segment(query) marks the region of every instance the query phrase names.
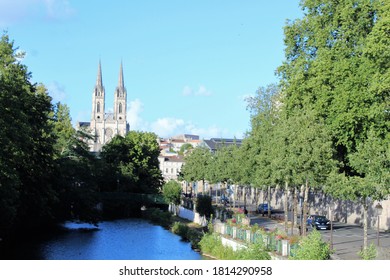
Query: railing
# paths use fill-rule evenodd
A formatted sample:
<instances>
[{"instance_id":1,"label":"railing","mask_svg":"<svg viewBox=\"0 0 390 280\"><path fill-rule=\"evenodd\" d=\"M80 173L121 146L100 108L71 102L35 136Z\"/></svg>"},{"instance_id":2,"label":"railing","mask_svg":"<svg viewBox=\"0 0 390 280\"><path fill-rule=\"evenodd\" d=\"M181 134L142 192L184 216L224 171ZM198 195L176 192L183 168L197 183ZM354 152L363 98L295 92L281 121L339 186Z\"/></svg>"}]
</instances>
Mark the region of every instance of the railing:
<instances>
[{"instance_id":1,"label":"railing","mask_svg":"<svg viewBox=\"0 0 390 280\"><path fill-rule=\"evenodd\" d=\"M244 228L233 226L226 223L219 223L214 223L214 231L225 236L232 240L237 240L237 242L251 243L255 243L259 241L263 242L268 250L277 254L284 257L293 256L294 249L298 248L298 244L290 244L288 239L281 239L273 234L264 232L260 230L254 231Z\"/></svg>"}]
</instances>

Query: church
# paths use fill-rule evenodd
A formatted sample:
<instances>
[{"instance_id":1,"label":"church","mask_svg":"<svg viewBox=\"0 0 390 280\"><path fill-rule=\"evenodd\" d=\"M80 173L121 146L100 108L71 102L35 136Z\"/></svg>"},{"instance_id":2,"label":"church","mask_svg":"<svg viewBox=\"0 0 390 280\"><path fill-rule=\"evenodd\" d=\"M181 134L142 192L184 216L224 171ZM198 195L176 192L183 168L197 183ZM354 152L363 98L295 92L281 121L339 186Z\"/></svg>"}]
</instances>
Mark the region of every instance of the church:
<instances>
[{"instance_id":1,"label":"church","mask_svg":"<svg viewBox=\"0 0 390 280\"><path fill-rule=\"evenodd\" d=\"M84 130L90 133L94 138L88 142L91 152L100 152L103 146L111 140L116 135L125 136L129 129L129 125L127 122L126 114L127 108L127 92L124 83L122 62L120 65L118 84L114 92L114 101L113 112L106 112L105 93L105 89L103 85L102 76L101 62L99 61L97 77L96 83L93 90L92 99L92 105L91 122L78 122L78 129Z\"/></svg>"}]
</instances>

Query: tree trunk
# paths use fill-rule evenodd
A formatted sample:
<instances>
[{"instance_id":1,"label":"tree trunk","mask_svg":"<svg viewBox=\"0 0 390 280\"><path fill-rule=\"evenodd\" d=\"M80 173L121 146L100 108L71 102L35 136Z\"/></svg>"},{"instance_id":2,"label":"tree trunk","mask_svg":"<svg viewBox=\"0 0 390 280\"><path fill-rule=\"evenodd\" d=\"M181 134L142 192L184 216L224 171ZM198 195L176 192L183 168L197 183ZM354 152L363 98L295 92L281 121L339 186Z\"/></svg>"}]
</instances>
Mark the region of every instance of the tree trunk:
<instances>
[{"instance_id":1,"label":"tree trunk","mask_svg":"<svg viewBox=\"0 0 390 280\"><path fill-rule=\"evenodd\" d=\"M309 182L307 178L306 181L304 190L303 207L303 217L301 226L302 228L302 235L305 236L306 236L306 232L307 228L306 223L308 210L308 206L307 204L308 200L309 186Z\"/></svg>"},{"instance_id":2,"label":"tree trunk","mask_svg":"<svg viewBox=\"0 0 390 280\"><path fill-rule=\"evenodd\" d=\"M297 198L296 187L294 186L292 191L293 195L292 216L291 231L291 235L294 235L294 228L297 224Z\"/></svg>"},{"instance_id":3,"label":"tree trunk","mask_svg":"<svg viewBox=\"0 0 390 280\"><path fill-rule=\"evenodd\" d=\"M286 180L285 184L285 188L284 205L284 217L285 229L286 235L288 232L288 210L289 192L288 183Z\"/></svg>"},{"instance_id":4,"label":"tree trunk","mask_svg":"<svg viewBox=\"0 0 390 280\"><path fill-rule=\"evenodd\" d=\"M297 195L298 195L297 191L297 187L294 187L294 193L293 202L294 218L295 224L297 227L298 223L298 202Z\"/></svg>"},{"instance_id":5,"label":"tree trunk","mask_svg":"<svg viewBox=\"0 0 390 280\"><path fill-rule=\"evenodd\" d=\"M269 219L271 216L271 208L270 210L271 206L271 186L268 186L267 202L268 204L268 212L267 214Z\"/></svg>"},{"instance_id":6,"label":"tree trunk","mask_svg":"<svg viewBox=\"0 0 390 280\"><path fill-rule=\"evenodd\" d=\"M367 250L368 246L368 237L367 239L368 231L368 209L367 200L368 199L364 198L363 209L363 229L364 227L363 236L363 249L364 251Z\"/></svg>"},{"instance_id":7,"label":"tree trunk","mask_svg":"<svg viewBox=\"0 0 390 280\"><path fill-rule=\"evenodd\" d=\"M237 207L236 206L236 202L237 196L238 186L236 185L234 185L233 198L233 208Z\"/></svg>"},{"instance_id":8,"label":"tree trunk","mask_svg":"<svg viewBox=\"0 0 390 280\"><path fill-rule=\"evenodd\" d=\"M254 198L255 202L255 211L257 211L258 207L259 196L258 198L260 191L259 193L258 188L254 188L254 192L255 200Z\"/></svg>"}]
</instances>

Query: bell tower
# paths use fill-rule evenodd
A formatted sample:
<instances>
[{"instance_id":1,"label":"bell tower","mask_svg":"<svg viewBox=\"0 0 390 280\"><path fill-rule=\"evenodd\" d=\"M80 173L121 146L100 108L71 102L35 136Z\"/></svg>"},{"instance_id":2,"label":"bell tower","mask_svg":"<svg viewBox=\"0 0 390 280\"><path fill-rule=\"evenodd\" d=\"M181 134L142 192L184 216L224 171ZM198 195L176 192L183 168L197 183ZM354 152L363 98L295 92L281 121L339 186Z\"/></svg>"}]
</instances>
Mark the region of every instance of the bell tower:
<instances>
[{"instance_id":1,"label":"bell tower","mask_svg":"<svg viewBox=\"0 0 390 280\"><path fill-rule=\"evenodd\" d=\"M102 80L102 76L101 63L99 59L97 78L95 86L93 92L92 105L91 124L90 122L91 131L95 138L94 141L94 150L100 149L96 145L101 146L99 145L104 144L104 135L102 132L102 127L104 127L105 109L105 91Z\"/></svg>"},{"instance_id":2,"label":"bell tower","mask_svg":"<svg viewBox=\"0 0 390 280\"><path fill-rule=\"evenodd\" d=\"M115 90L114 97L114 121L115 119L117 125L116 129L116 133L124 137L127 132L126 112L127 110L127 93L126 89L124 85L123 70L122 62L121 61L120 67L118 84Z\"/></svg>"}]
</instances>

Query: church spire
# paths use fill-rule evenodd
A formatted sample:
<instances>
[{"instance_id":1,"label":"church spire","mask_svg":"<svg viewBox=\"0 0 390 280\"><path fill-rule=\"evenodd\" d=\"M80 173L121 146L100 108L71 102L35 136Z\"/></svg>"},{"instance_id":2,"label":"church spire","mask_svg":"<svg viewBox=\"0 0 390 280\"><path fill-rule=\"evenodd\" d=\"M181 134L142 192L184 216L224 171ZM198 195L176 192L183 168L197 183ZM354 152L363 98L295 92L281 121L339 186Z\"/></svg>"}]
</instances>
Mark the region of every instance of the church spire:
<instances>
[{"instance_id":1,"label":"church spire","mask_svg":"<svg viewBox=\"0 0 390 280\"><path fill-rule=\"evenodd\" d=\"M101 87L103 86L102 79L101 63L100 59L99 61L98 70L96 85L97 86Z\"/></svg>"},{"instance_id":2,"label":"church spire","mask_svg":"<svg viewBox=\"0 0 390 280\"><path fill-rule=\"evenodd\" d=\"M123 69L122 62L121 60L120 68L119 79L118 84L118 88L124 88L124 84L123 73Z\"/></svg>"}]
</instances>

